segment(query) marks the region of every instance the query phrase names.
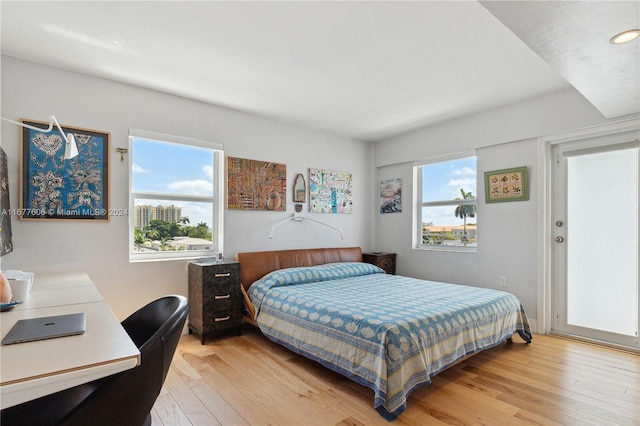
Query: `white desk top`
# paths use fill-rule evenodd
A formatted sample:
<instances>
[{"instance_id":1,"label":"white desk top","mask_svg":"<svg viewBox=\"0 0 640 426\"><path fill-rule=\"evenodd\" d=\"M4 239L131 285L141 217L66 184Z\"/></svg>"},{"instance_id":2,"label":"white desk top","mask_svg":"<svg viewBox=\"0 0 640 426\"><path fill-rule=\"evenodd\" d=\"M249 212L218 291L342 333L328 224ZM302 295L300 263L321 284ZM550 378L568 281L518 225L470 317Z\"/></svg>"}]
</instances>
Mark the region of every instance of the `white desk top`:
<instances>
[{"instance_id":1,"label":"white desk top","mask_svg":"<svg viewBox=\"0 0 640 426\"><path fill-rule=\"evenodd\" d=\"M139 363L140 353L91 281L86 273L68 274L36 275L29 300L0 315L1 331L3 338L18 320L29 318L80 312L86 312L86 332L82 335L72 336L40 341L0 346L0 404L3 409L23 402L132 368Z\"/></svg>"}]
</instances>

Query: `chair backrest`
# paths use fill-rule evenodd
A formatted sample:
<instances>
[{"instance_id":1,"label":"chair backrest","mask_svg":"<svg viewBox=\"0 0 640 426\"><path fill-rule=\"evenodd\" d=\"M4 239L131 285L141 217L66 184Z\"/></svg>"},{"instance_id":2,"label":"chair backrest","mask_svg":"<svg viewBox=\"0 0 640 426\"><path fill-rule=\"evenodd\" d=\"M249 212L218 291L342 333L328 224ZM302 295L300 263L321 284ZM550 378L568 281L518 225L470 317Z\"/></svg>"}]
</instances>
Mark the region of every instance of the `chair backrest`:
<instances>
[{"instance_id":1,"label":"chair backrest","mask_svg":"<svg viewBox=\"0 0 640 426\"><path fill-rule=\"evenodd\" d=\"M163 297L150 303L134 313L121 323L141 351L141 363L137 367L107 378L98 388L66 417L62 423L69 425L144 425L160 392L167 374L188 314L188 302L184 296L172 295Z\"/></svg>"}]
</instances>

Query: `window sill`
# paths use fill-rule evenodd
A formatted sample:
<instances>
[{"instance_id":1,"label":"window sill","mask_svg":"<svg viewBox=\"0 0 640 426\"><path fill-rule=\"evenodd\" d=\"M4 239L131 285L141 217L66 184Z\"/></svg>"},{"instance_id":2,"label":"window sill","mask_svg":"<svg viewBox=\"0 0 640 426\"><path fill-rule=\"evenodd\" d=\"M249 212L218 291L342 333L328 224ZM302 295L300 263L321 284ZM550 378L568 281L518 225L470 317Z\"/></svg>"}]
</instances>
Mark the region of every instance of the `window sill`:
<instances>
[{"instance_id":1,"label":"window sill","mask_svg":"<svg viewBox=\"0 0 640 426\"><path fill-rule=\"evenodd\" d=\"M160 261L171 261L190 260L188 261L203 259L212 259L217 258L217 253L213 251L194 251L196 250L188 252L181 255L176 255L177 252L170 252L172 251L157 253L153 253L152 255L136 253L129 253L129 263L157 262Z\"/></svg>"},{"instance_id":2,"label":"window sill","mask_svg":"<svg viewBox=\"0 0 640 426\"><path fill-rule=\"evenodd\" d=\"M477 247L450 246L420 246L412 248L414 249L412 250L425 251L448 252L459 253L464 253L473 254L477 253Z\"/></svg>"}]
</instances>

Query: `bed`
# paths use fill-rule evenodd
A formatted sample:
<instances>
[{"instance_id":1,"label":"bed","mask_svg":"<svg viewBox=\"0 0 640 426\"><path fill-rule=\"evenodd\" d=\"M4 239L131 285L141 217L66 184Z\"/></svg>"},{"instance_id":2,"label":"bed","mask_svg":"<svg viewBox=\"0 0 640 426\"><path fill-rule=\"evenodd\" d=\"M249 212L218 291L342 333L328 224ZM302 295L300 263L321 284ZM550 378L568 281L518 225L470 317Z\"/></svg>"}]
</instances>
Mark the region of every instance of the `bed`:
<instances>
[{"instance_id":1,"label":"bed","mask_svg":"<svg viewBox=\"0 0 640 426\"><path fill-rule=\"evenodd\" d=\"M505 292L469 286L428 281L388 274L376 266L363 262L360 247L343 248L313 249L237 253L236 259L241 262L241 279L248 321L258 327L270 339L341 374L374 390L374 408L387 420L392 421L406 409L408 395L414 390L430 383L433 376L476 352L493 347L511 338L516 332L527 343L531 343L532 336L527 317L519 300L513 295Z\"/></svg>"}]
</instances>

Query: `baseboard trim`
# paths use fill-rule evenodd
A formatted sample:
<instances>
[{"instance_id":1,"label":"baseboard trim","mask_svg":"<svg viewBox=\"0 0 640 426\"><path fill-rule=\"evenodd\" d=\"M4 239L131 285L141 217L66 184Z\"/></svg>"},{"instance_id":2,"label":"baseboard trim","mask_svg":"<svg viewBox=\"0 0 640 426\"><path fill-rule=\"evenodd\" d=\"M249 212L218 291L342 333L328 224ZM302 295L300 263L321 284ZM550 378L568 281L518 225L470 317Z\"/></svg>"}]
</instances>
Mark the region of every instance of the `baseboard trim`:
<instances>
[{"instance_id":1,"label":"baseboard trim","mask_svg":"<svg viewBox=\"0 0 640 426\"><path fill-rule=\"evenodd\" d=\"M640 349L630 347L588 338L569 334L562 333L555 331L550 331L548 335L559 338L567 340L575 341L605 348L619 351L636 355L640 355Z\"/></svg>"}]
</instances>

